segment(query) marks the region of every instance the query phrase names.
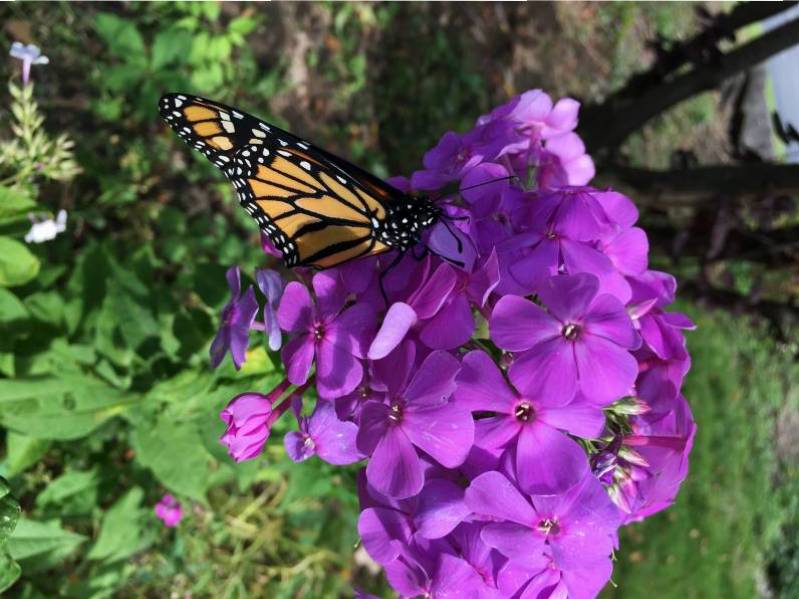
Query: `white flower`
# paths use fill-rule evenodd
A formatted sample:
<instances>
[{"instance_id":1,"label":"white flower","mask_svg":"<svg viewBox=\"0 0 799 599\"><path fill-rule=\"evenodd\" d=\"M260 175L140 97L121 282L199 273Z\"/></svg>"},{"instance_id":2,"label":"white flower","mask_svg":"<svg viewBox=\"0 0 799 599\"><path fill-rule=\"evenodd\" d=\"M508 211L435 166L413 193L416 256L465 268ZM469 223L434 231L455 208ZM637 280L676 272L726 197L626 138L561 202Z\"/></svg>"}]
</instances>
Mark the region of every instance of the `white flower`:
<instances>
[{"instance_id":1,"label":"white flower","mask_svg":"<svg viewBox=\"0 0 799 599\"><path fill-rule=\"evenodd\" d=\"M41 53L40 48L33 44L29 44L25 45L19 42L13 42L9 54L13 57L23 61L23 84L28 85L30 69L31 65L41 65L49 63L49 58Z\"/></svg>"},{"instance_id":2,"label":"white flower","mask_svg":"<svg viewBox=\"0 0 799 599\"><path fill-rule=\"evenodd\" d=\"M66 228L67 212L63 209L58 212L56 219L47 219L43 221L35 221L31 216L32 224L31 228L24 238L27 243L41 243L52 240L60 233L64 232Z\"/></svg>"}]
</instances>

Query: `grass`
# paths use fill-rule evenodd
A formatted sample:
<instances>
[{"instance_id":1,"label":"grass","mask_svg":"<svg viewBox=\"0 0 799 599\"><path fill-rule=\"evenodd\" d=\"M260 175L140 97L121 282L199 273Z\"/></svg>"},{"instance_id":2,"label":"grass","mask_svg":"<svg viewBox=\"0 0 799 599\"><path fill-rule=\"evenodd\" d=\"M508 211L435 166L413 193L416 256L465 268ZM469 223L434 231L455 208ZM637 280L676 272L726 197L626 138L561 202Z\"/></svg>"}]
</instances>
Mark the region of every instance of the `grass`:
<instances>
[{"instance_id":1,"label":"grass","mask_svg":"<svg viewBox=\"0 0 799 599\"><path fill-rule=\"evenodd\" d=\"M748 598L761 595L765 563L782 527L790 519L791 502L785 500L799 491L799 482L781 468L776 450L775 432L777 420L796 407L797 368L786 351L781 351L764 333L751 329L733 316L687 308L700 327L688 337L694 365L684 388L699 426L691 458L691 470L672 509L624 529L614 580L618 587L605 593L607 599L634 599L647 597L688 599L709 597Z\"/></svg>"}]
</instances>

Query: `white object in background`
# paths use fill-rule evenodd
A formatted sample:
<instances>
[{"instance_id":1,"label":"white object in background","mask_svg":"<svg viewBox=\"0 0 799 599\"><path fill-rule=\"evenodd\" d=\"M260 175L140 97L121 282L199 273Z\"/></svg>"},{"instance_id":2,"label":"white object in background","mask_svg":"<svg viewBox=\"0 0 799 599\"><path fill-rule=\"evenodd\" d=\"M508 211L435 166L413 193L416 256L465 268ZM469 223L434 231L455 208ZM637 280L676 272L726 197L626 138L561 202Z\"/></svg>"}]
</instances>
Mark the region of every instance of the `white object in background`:
<instances>
[{"instance_id":1,"label":"white object in background","mask_svg":"<svg viewBox=\"0 0 799 599\"><path fill-rule=\"evenodd\" d=\"M799 44L781 52L767 60L767 71L772 80L776 104L776 111L784 125L790 124L799 131ZM799 5L779 13L763 21L763 26L766 31L774 29L792 20L799 18ZM799 163L799 143L792 141L786 148L785 162Z\"/></svg>"},{"instance_id":2,"label":"white object in background","mask_svg":"<svg viewBox=\"0 0 799 599\"><path fill-rule=\"evenodd\" d=\"M32 222L31 228L24 238L27 243L41 243L52 240L60 233L64 232L66 228L67 214L65 210L61 209L58 213L55 220L49 219L37 222L31 218Z\"/></svg>"}]
</instances>

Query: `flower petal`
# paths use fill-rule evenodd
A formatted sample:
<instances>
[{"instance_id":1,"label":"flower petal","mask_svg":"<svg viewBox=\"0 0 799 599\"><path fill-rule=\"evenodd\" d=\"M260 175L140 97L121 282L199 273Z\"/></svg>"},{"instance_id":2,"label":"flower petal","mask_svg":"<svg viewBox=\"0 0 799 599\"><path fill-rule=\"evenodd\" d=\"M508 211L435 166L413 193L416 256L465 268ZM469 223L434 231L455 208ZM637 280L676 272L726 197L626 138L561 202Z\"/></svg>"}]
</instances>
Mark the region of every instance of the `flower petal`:
<instances>
[{"instance_id":1,"label":"flower petal","mask_svg":"<svg viewBox=\"0 0 799 599\"><path fill-rule=\"evenodd\" d=\"M367 508L361 514L358 520L358 531L365 548L371 558L381 564L387 564L399 556L403 545L409 543L413 532L409 518L397 510L382 508Z\"/></svg>"},{"instance_id":2,"label":"flower petal","mask_svg":"<svg viewBox=\"0 0 799 599\"><path fill-rule=\"evenodd\" d=\"M475 478L465 492L465 501L470 510L478 516L486 516L506 520L527 526L532 526L536 521L537 515L532 505L526 500L515 486L502 473L495 471L489 471Z\"/></svg>"},{"instance_id":3,"label":"flower petal","mask_svg":"<svg viewBox=\"0 0 799 599\"><path fill-rule=\"evenodd\" d=\"M523 427L517 444L516 459L516 472L519 485L527 494L553 494L562 492L573 486L583 479L587 472L589 465L586 455L579 445L564 434L541 422Z\"/></svg>"},{"instance_id":4,"label":"flower petal","mask_svg":"<svg viewBox=\"0 0 799 599\"><path fill-rule=\"evenodd\" d=\"M474 442L474 421L469 411L452 403L438 407L430 407L424 406L420 409L408 407L403 417L402 427L414 445L426 452L446 468L455 468L464 462Z\"/></svg>"},{"instance_id":5,"label":"flower petal","mask_svg":"<svg viewBox=\"0 0 799 599\"><path fill-rule=\"evenodd\" d=\"M465 355L461 363L461 367L456 377L455 401L473 411L478 411L482 410L505 413L510 413L516 400L516 396L505 380L496 364L484 351L474 350Z\"/></svg>"},{"instance_id":6,"label":"flower petal","mask_svg":"<svg viewBox=\"0 0 799 599\"><path fill-rule=\"evenodd\" d=\"M299 385L303 384L308 380L308 376L312 365L315 353L315 345L312 336L307 334L301 334L288 342L284 347L281 353L282 361L287 367L287 377L292 384Z\"/></svg>"},{"instance_id":7,"label":"flower petal","mask_svg":"<svg viewBox=\"0 0 799 599\"><path fill-rule=\"evenodd\" d=\"M277 313L279 323L282 329L288 331L293 332L308 331L313 327L314 312L310 294L305 286L298 282L294 281L289 283L285 289Z\"/></svg>"},{"instance_id":8,"label":"flower petal","mask_svg":"<svg viewBox=\"0 0 799 599\"><path fill-rule=\"evenodd\" d=\"M417 494L421 491L424 481L424 471L420 460L411 442L401 428L397 426L389 426L377 445L368 464L366 473L369 483L379 492L395 499L403 499Z\"/></svg>"},{"instance_id":9,"label":"flower petal","mask_svg":"<svg viewBox=\"0 0 799 599\"><path fill-rule=\"evenodd\" d=\"M562 276L554 276L545 281L539 289L539 297L546 306L549 312L562 323L578 321L586 313L591 302L597 294L599 283L597 277L590 274L581 273Z\"/></svg>"},{"instance_id":10,"label":"flower petal","mask_svg":"<svg viewBox=\"0 0 799 599\"><path fill-rule=\"evenodd\" d=\"M630 349L634 348L640 343L640 339L625 308L619 300L611 295L604 294L596 297L583 321L585 328L585 334L598 335L623 347Z\"/></svg>"},{"instance_id":11,"label":"flower petal","mask_svg":"<svg viewBox=\"0 0 799 599\"><path fill-rule=\"evenodd\" d=\"M424 324L420 333L420 340L431 349L453 349L464 344L470 339L475 327L475 322L469 302L464 294L457 294L435 316Z\"/></svg>"},{"instance_id":12,"label":"flower petal","mask_svg":"<svg viewBox=\"0 0 799 599\"><path fill-rule=\"evenodd\" d=\"M428 355L419 367L405 390L404 395L408 405L416 409L439 406L445 403L455 389L455 377L460 367L458 360L449 353L439 350Z\"/></svg>"},{"instance_id":13,"label":"flower petal","mask_svg":"<svg viewBox=\"0 0 799 599\"><path fill-rule=\"evenodd\" d=\"M509 351L521 351L529 349L537 344L559 336L562 325L538 306L533 303L518 296L509 295L501 298L494 308L490 320L490 337L500 347Z\"/></svg>"},{"instance_id":14,"label":"flower petal","mask_svg":"<svg viewBox=\"0 0 799 599\"><path fill-rule=\"evenodd\" d=\"M437 539L447 535L472 512L464 503L464 489L453 482L445 479L433 479L426 484L419 496L417 507L414 517L414 524L419 534L428 539Z\"/></svg>"},{"instance_id":15,"label":"flower petal","mask_svg":"<svg viewBox=\"0 0 799 599\"><path fill-rule=\"evenodd\" d=\"M530 527L510 522L488 524L482 529L481 537L486 544L496 549L502 554L514 560L521 560L536 559L545 548L545 537L536 534Z\"/></svg>"},{"instance_id":16,"label":"flower petal","mask_svg":"<svg viewBox=\"0 0 799 599\"><path fill-rule=\"evenodd\" d=\"M395 302L389 309L385 316L382 324L368 351L367 355L370 360L379 360L385 357L395 349L403 340L412 326L417 322L417 314L411 306L402 302Z\"/></svg>"},{"instance_id":17,"label":"flower petal","mask_svg":"<svg viewBox=\"0 0 799 599\"><path fill-rule=\"evenodd\" d=\"M519 355L511 366L508 373L510 381L523 396L537 399L550 406L565 405L573 398L577 388L577 369L573 349L573 344L560 337L538 344L530 350Z\"/></svg>"},{"instance_id":18,"label":"flower petal","mask_svg":"<svg viewBox=\"0 0 799 599\"><path fill-rule=\"evenodd\" d=\"M602 337L591 335L585 335L581 340L574 344L574 354L576 358L580 389L586 398L601 405L605 405L630 393L638 372L638 364L635 358L626 350Z\"/></svg>"}]
</instances>

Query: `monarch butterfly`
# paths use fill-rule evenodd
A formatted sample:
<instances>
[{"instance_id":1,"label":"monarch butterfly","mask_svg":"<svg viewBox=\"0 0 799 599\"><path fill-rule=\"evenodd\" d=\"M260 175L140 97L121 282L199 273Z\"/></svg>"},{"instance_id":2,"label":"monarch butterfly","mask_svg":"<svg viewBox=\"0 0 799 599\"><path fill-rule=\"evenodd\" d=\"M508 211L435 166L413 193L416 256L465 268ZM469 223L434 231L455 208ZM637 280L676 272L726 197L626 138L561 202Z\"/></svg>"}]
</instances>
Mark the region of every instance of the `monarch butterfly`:
<instances>
[{"instance_id":1,"label":"monarch butterfly","mask_svg":"<svg viewBox=\"0 0 799 599\"><path fill-rule=\"evenodd\" d=\"M394 249L400 250L394 265L407 250L420 242L422 233L442 218L443 210L426 197L409 195L390 186L364 170L258 118L222 104L188 94L171 93L162 96L159 104L161 116L183 140L204 154L232 183L244 208L256 221L263 232L281 253L287 266L310 266L319 269L329 268L360 257L379 254Z\"/></svg>"}]
</instances>

